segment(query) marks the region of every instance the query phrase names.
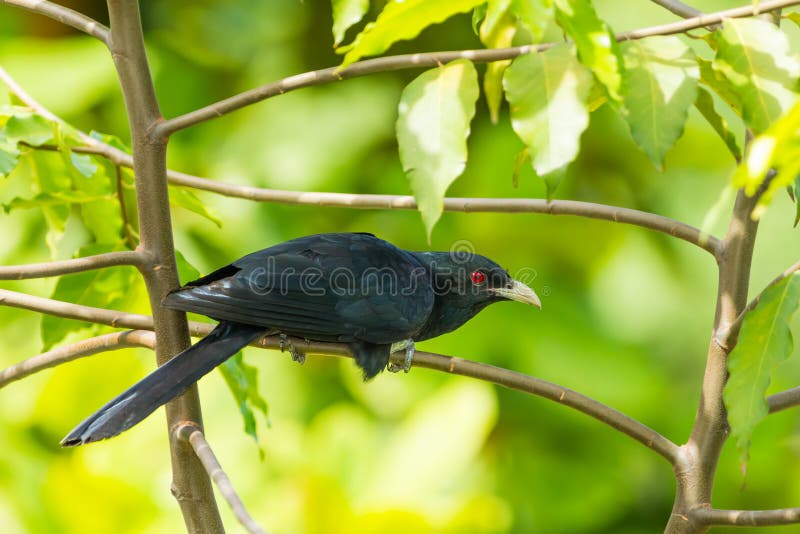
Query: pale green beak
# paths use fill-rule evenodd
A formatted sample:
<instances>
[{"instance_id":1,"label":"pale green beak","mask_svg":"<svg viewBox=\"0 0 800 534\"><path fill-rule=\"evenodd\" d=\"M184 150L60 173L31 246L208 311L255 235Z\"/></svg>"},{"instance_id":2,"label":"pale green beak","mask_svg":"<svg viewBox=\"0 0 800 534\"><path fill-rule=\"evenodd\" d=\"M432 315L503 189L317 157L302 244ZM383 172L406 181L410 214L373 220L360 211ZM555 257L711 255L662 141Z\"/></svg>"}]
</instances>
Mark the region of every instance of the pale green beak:
<instances>
[{"instance_id":1,"label":"pale green beak","mask_svg":"<svg viewBox=\"0 0 800 534\"><path fill-rule=\"evenodd\" d=\"M492 291L499 296L511 300L531 305L541 309L541 302L537 294L529 287L525 284L513 279L511 287L505 288L493 288Z\"/></svg>"}]
</instances>

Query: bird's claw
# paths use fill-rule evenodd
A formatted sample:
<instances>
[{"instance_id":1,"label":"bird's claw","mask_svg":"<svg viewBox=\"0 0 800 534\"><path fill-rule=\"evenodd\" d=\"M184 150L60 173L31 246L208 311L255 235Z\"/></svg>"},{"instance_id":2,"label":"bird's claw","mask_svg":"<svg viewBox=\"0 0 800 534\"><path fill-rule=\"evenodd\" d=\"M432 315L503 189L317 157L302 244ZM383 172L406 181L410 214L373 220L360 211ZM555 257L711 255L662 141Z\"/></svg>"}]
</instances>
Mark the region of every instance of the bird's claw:
<instances>
[{"instance_id":1,"label":"bird's claw","mask_svg":"<svg viewBox=\"0 0 800 534\"><path fill-rule=\"evenodd\" d=\"M302 352L297 350L292 342L288 338L285 334L280 334L279 337L280 338L279 345L281 352L284 352L287 348L291 356L293 361L297 362L301 365L305 363L306 358L306 354Z\"/></svg>"},{"instance_id":2,"label":"bird's claw","mask_svg":"<svg viewBox=\"0 0 800 534\"><path fill-rule=\"evenodd\" d=\"M415 351L415 346L413 340L407 340L402 342L392 345L391 352L397 352L401 350L405 350L404 364L402 366L398 365L391 361L387 364L387 371L395 373L402 371L406 373L410 371L412 364Z\"/></svg>"}]
</instances>

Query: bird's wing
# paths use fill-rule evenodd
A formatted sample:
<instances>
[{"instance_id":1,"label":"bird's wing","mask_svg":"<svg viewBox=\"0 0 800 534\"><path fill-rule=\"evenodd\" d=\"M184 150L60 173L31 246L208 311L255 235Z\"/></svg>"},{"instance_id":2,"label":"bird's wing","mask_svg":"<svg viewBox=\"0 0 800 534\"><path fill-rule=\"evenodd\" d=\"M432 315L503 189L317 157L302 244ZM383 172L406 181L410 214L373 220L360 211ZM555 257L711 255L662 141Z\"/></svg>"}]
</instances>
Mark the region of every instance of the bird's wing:
<instances>
[{"instance_id":1,"label":"bird's wing","mask_svg":"<svg viewBox=\"0 0 800 534\"><path fill-rule=\"evenodd\" d=\"M218 320L226 320L272 328L294 335L322 341L347 341L358 340L374 343L388 343L412 337L426 321L433 304L433 292L425 269L416 258L386 242L367 234L321 234L287 242L249 255L169 295L164 302L165 306L203 314Z\"/></svg>"}]
</instances>

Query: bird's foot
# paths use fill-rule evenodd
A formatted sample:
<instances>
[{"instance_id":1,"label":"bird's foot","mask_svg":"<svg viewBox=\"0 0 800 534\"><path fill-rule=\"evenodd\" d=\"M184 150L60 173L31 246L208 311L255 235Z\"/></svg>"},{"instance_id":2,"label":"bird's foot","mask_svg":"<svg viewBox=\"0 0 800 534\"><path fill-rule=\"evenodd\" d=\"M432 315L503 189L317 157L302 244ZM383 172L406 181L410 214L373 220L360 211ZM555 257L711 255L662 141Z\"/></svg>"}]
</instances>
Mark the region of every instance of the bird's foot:
<instances>
[{"instance_id":1,"label":"bird's foot","mask_svg":"<svg viewBox=\"0 0 800 534\"><path fill-rule=\"evenodd\" d=\"M408 373L411 368L415 351L415 345L413 340L410 339L391 344L390 353L398 352L404 350L405 352L404 364L400 366L391 361L387 366L387 370L394 373L402 371Z\"/></svg>"},{"instance_id":2,"label":"bird's foot","mask_svg":"<svg viewBox=\"0 0 800 534\"><path fill-rule=\"evenodd\" d=\"M305 363L306 358L306 354L302 352L297 350L292 342L288 338L285 334L280 334L279 337L280 339L279 344L281 352L287 349L291 355L293 361L297 362L301 365Z\"/></svg>"}]
</instances>

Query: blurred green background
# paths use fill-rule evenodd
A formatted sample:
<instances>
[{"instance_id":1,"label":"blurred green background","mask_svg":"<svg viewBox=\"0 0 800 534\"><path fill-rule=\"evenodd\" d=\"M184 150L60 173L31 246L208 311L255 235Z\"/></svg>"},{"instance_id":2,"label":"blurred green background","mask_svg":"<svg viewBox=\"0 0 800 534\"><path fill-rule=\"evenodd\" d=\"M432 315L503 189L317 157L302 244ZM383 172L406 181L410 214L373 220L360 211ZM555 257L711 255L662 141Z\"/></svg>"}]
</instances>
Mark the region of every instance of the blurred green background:
<instances>
[{"instance_id":1,"label":"blurred green background","mask_svg":"<svg viewBox=\"0 0 800 534\"><path fill-rule=\"evenodd\" d=\"M259 369L260 390L269 403L269 426L260 426L261 458L219 373L201 380L201 392L209 440L250 511L272 533L638 533L661 531L671 508L674 486L669 466L651 451L587 417L546 400L416 368L408 376L384 374L365 385L352 361L312 356L302 368L280 353L247 349L245 359ZM404 248L446 250L463 238L514 273L527 268L544 303L543 312L510 303L489 308L461 330L418 347L511 368L574 388L633 416L681 444L687 438L695 414L714 309L715 264L709 255L687 244L641 229L599 221L540 215L444 214L429 245L418 213L333 209L262 204L198 193L225 220L222 229L190 212L174 210L176 247L203 273L244 254L299 235L331 231L370 231ZM4 533L180 532L184 525L169 489L170 472L163 416L160 412L118 439L73 450L59 449L58 440L85 416L151 369L155 362L147 350L128 350L97 356L38 374L0 390L0 524ZM408 194L393 135L399 91L420 72L404 70L290 93L176 135L169 145L170 168L233 183L308 191ZM147 45L163 113L170 117L286 75L337 64L331 45L329 3L315 0L234 1L143 2ZM615 204L656 212L699 226L727 183L735 162L696 111L661 174L634 145L623 121L606 105L593 114L579 157L555 197ZM84 130L96 129L128 139L127 122L110 58L101 44L45 18L0 6L0 64L49 109ZM713 504L721 508L773 508L800 504L798 411L794 409L769 418L757 428L746 476L741 473L736 450L728 444L719 467ZM467 170L449 191L452 196L543 197L545 189L531 171L523 171L517 189L512 184L513 158L522 147L504 116L492 126L482 100L473 124ZM752 277L752 294L800 256L792 203L780 194L761 223ZM0 264L49 260L43 216L34 210L0 214ZM40 315L0 306L0 368L40 352ZM413 43L400 43L389 52L480 47L466 15L427 30ZM598 11L618 31L675 19L649 2L624 3L596 1ZM800 363L794 358L779 371L773 391L798 384ZM48 296L55 281L3 282L2 287ZM83 0L72 5L105 21L104 3ZM732 2L702 1L696 7L709 11L732 6ZM221 502L222 515L231 533L241 529ZM712 230L721 235L727 222L728 202Z\"/></svg>"}]
</instances>

